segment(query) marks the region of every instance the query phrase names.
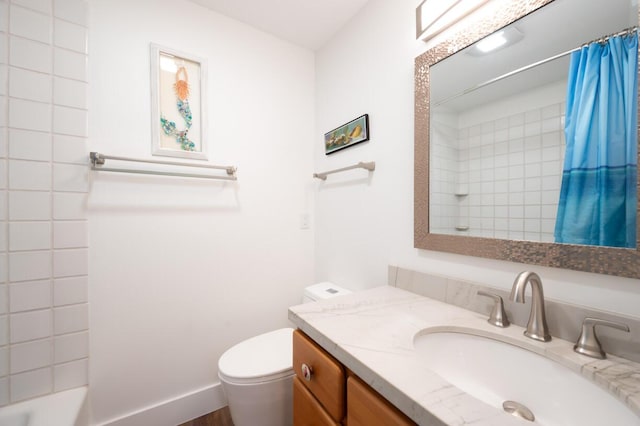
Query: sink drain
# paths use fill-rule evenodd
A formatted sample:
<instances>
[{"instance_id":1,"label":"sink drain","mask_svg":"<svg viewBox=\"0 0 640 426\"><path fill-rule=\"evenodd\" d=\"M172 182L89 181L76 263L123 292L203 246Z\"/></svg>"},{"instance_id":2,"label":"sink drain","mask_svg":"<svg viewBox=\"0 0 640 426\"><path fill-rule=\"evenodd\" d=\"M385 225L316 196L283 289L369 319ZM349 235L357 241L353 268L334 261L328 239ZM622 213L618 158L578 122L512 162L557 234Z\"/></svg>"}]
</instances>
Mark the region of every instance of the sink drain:
<instances>
[{"instance_id":1,"label":"sink drain","mask_svg":"<svg viewBox=\"0 0 640 426\"><path fill-rule=\"evenodd\" d=\"M517 402L508 400L503 402L503 407L504 411L516 417L518 417L528 421L534 421L535 417L531 410L525 406Z\"/></svg>"}]
</instances>

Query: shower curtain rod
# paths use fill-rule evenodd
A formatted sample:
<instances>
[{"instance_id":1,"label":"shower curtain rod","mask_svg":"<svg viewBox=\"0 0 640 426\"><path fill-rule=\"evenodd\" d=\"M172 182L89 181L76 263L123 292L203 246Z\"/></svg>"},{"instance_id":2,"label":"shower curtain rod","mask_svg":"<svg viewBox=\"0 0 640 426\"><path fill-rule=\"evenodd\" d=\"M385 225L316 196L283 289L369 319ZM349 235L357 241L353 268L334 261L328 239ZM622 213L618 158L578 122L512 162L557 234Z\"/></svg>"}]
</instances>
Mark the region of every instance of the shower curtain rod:
<instances>
[{"instance_id":1,"label":"shower curtain rod","mask_svg":"<svg viewBox=\"0 0 640 426\"><path fill-rule=\"evenodd\" d=\"M519 73L536 67L568 55L583 48L593 43L603 43L613 37L623 35L629 35L638 30L638 26L634 26L615 33L604 36L585 43L580 46L533 63L522 67L499 76L464 90L457 94L444 99L434 104L434 106L439 106L447 102L499 81Z\"/></svg>"}]
</instances>

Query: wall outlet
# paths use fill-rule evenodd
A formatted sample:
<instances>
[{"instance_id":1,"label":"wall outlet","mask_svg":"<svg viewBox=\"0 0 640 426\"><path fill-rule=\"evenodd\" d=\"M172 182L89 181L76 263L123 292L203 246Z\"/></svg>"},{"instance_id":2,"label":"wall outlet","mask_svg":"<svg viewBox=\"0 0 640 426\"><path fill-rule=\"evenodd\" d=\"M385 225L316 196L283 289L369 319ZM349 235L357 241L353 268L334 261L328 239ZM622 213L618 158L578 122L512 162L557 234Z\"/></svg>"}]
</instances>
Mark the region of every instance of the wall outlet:
<instances>
[{"instance_id":1,"label":"wall outlet","mask_svg":"<svg viewBox=\"0 0 640 426\"><path fill-rule=\"evenodd\" d=\"M300 216L300 229L309 229L310 227L310 215L307 213L302 213Z\"/></svg>"}]
</instances>

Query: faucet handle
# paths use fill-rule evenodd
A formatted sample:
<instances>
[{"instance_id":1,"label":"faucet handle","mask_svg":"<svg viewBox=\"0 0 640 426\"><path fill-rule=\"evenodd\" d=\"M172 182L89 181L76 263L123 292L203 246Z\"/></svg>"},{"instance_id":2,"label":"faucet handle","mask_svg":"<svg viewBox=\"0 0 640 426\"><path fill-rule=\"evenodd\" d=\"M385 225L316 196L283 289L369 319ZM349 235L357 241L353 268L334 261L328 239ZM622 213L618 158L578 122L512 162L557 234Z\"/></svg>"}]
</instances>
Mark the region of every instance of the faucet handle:
<instances>
[{"instance_id":1,"label":"faucet handle","mask_svg":"<svg viewBox=\"0 0 640 426\"><path fill-rule=\"evenodd\" d=\"M485 296L494 299L494 305L489 317L488 322L493 325L498 327L505 328L511 325L506 312L504 308L503 298L496 294L482 290L478 290L477 294L481 296Z\"/></svg>"},{"instance_id":2,"label":"faucet handle","mask_svg":"<svg viewBox=\"0 0 640 426\"><path fill-rule=\"evenodd\" d=\"M606 359L606 354L602 348L601 344L597 337L595 330L595 326L600 325L606 326L629 332L630 330L628 325L622 323L595 318L588 317L583 320L581 333L574 347L574 351L581 354L595 358L602 359Z\"/></svg>"}]
</instances>

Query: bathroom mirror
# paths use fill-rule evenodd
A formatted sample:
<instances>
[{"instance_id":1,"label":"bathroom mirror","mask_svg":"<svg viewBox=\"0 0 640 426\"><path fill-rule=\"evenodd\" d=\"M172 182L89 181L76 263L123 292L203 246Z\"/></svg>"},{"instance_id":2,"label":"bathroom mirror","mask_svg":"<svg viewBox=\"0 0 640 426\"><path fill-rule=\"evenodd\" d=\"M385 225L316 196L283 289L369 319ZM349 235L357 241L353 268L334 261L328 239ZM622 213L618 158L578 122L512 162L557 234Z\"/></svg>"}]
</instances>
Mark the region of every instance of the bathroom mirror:
<instances>
[{"instance_id":1,"label":"bathroom mirror","mask_svg":"<svg viewBox=\"0 0 640 426\"><path fill-rule=\"evenodd\" d=\"M491 18L474 24L418 57L415 66L415 162L414 185L414 244L417 248L622 276L640 278L640 255L635 235L635 249L553 243L553 235L564 153L564 109L569 59L568 54L521 72L512 72L560 54L606 35L615 33L638 23L638 8L636 0L609 0L586 2L577 0L508 1L509 7L499 8ZM509 155L513 148L501 144L483 145L483 139L497 140L512 131L522 133L520 139L536 136L539 151ZM490 34L502 31L510 32L511 44L485 55L478 54L476 41L489 39ZM507 180L500 189L489 195L479 195L481 186L497 186L499 182L490 182L500 171L526 178L531 170L537 171L536 179L523 179L514 186ZM439 142L455 135L457 153L468 166L461 169L446 164L452 157L451 147ZM509 210L522 219L515 230L505 226L491 227L499 222L508 224ZM527 207L539 202L532 210L538 223L524 222ZM476 214L465 217L450 207L476 208ZM529 165L521 159L540 158L546 163ZM529 189L535 189L534 196L525 200ZM507 158L517 158L514 164L503 163ZM508 200L514 200L522 207L511 207ZM488 126L486 116L494 114ZM634 213L638 222L637 203Z\"/></svg>"}]
</instances>

